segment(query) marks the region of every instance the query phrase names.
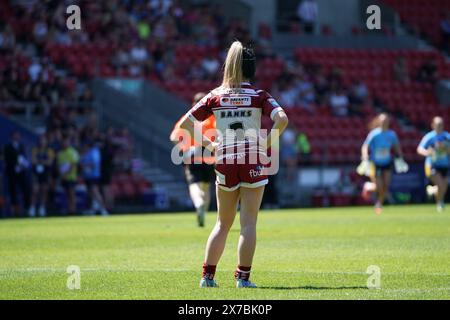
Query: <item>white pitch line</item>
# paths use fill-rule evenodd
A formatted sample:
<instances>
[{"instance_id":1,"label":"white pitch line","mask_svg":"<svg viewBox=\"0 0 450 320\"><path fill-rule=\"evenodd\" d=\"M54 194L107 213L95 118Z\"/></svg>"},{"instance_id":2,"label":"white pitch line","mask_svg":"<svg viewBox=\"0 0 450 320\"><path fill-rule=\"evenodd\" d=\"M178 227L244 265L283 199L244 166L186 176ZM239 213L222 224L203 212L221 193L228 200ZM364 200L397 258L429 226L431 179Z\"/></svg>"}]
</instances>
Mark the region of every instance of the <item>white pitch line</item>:
<instances>
[{"instance_id":1,"label":"white pitch line","mask_svg":"<svg viewBox=\"0 0 450 320\"><path fill-rule=\"evenodd\" d=\"M193 270L187 269L135 269L107 268L84 268L80 267L80 271L95 272L103 271L108 272L184 272L191 271ZM66 271L65 269L55 268L26 268L24 269L0 269L0 273L19 272L61 272L65 273Z\"/></svg>"},{"instance_id":2,"label":"white pitch line","mask_svg":"<svg viewBox=\"0 0 450 320\"><path fill-rule=\"evenodd\" d=\"M342 271L323 271L301 270L295 270L290 271L285 270L281 271L276 271L279 273L306 273L327 274L338 274L359 275L366 275L368 274L364 271L348 271L350 272ZM381 275L398 275L409 276L416 275L437 276L449 276L450 278L450 274L446 273L432 273L426 274L428 273L413 272L409 273L401 272L383 272L382 270ZM266 271L268 270L264 270L262 271Z\"/></svg>"},{"instance_id":3,"label":"white pitch line","mask_svg":"<svg viewBox=\"0 0 450 320\"><path fill-rule=\"evenodd\" d=\"M181 268L154 269L142 268L103 268L85 267L87 268L80 267L81 272L102 272L100 271L108 272L188 272L195 271L191 269ZM321 274L325 275L329 274L346 275L367 275L367 273L363 271L324 271L302 270L266 270L264 268L261 272L293 273L303 274L304 273ZM19 272L66 272L66 270L62 268L19 268L17 269L0 269L0 273ZM450 274L446 273L421 273L417 272L413 273L397 272L382 272L381 275L406 276L435 276L450 277ZM220 271L230 272L235 270L227 269L223 269Z\"/></svg>"},{"instance_id":4,"label":"white pitch line","mask_svg":"<svg viewBox=\"0 0 450 320\"><path fill-rule=\"evenodd\" d=\"M385 289L381 288L382 291L397 292L416 292L439 291L450 291L450 287L446 288L445 287L441 288L434 288L424 289L418 288L400 289Z\"/></svg>"}]
</instances>

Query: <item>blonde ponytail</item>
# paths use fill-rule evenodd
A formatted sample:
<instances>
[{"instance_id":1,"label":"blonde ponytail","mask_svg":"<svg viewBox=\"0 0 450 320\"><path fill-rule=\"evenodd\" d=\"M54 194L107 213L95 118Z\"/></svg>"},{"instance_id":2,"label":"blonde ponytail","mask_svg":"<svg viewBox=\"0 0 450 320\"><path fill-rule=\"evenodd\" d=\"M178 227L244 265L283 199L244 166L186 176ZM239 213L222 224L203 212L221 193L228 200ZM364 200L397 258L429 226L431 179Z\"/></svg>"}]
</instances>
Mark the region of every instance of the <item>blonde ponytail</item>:
<instances>
[{"instance_id":1,"label":"blonde ponytail","mask_svg":"<svg viewBox=\"0 0 450 320\"><path fill-rule=\"evenodd\" d=\"M225 63L223 80L222 83L222 87L227 88L240 88L243 78L242 68L243 56L243 44L239 41L232 42L233 43L228 51Z\"/></svg>"}]
</instances>

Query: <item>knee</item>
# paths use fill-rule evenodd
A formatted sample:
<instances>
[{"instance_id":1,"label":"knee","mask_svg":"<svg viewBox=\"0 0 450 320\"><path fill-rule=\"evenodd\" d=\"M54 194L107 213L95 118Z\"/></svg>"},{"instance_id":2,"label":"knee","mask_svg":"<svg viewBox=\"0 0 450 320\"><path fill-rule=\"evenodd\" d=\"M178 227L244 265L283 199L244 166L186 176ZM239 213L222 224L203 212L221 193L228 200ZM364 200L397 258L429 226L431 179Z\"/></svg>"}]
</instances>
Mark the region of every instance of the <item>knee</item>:
<instances>
[{"instance_id":1,"label":"knee","mask_svg":"<svg viewBox=\"0 0 450 320\"><path fill-rule=\"evenodd\" d=\"M388 186L384 180L383 183L382 181L380 185L380 189L382 192L386 192L386 191L388 187Z\"/></svg>"},{"instance_id":2,"label":"knee","mask_svg":"<svg viewBox=\"0 0 450 320\"><path fill-rule=\"evenodd\" d=\"M253 221L251 222L241 223L241 234L247 235L252 234L256 234L256 220L254 223Z\"/></svg>"},{"instance_id":3,"label":"knee","mask_svg":"<svg viewBox=\"0 0 450 320\"><path fill-rule=\"evenodd\" d=\"M221 220L217 221L216 226L217 231L221 233L228 233L231 228L232 224L232 222L224 221L219 221Z\"/></svg>"}]
</instances>

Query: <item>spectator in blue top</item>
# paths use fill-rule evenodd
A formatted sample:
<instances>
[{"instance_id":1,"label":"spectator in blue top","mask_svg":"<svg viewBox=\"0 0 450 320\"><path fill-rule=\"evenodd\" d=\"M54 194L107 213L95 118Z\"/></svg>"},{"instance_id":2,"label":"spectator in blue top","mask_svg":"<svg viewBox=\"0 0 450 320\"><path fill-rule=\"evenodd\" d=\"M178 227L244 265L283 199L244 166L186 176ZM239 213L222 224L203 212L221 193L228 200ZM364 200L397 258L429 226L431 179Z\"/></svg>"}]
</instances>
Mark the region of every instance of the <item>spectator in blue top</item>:
<instances>
[{"instance_id":1,"label":"spectator in blue top","mask_svg":"<svg viewBox=\"0 0 450 320\"><path fill-rule=\"evenodd\" d=\"M94 214L98 212L105 216L108 215L108 211L105 208L104 203L99 187L101 175L101 154L100 150L93 141L89 141L84 147L80 161L83 177L88 189L89 195L91 199L91 208L88 212L88 214Z\"/></svg>"},{"instance_id":2,"label":"spectator in blue top","mask_svg":"<svg viewBox=\"0 0 450 320\"><path fill-rule=\"evenodd\" d=\"M371 127L373 128L368 135L362 147L362 161L370 161L372 165L370 177L371 179L377 194L377 198L375 206L375 210L377 214L381 213L383 204L390 185L392 168L394 163L392 155L392 150L394 151L397 157L402 158L402 152L397 134L393 130L389 129L390 120L387 114L382 113L374 119Z\"/></svg>"},{"instance_id":3,"label":"spectator in blue top","mask_svg":"<svg viewBox=\"0 0 450 320\"><path fill-rule=\"evenodd\" d=\"M425 135L421 141L417 149L418 154L425 157L425 173L432 185L427 186L427 192L429 196L434 196L437 204L438 213L444 211L444 200L448 187L448 170L450 166L450 133L444 130L444 120L440 117L435 117L432 121L432 130Z\"/></svg>"}]
</instances>

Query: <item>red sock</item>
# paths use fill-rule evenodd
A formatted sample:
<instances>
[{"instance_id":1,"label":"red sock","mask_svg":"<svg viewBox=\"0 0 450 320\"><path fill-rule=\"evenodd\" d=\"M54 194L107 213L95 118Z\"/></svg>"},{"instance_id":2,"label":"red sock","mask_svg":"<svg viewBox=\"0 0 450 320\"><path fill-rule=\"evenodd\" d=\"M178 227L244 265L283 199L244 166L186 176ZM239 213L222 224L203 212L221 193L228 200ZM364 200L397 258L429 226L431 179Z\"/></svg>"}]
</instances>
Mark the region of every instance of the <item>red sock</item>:
<instances>
[{"instance_id":1,"label":"red sock","mask_svg":"<svg viewBox=\"0 0 450 320\"><path fill-rule=\"evenodd\" d=\"M211 280L214 278L215 273L216 269L216 265L208 265L205 263L207 262L203 263L202 273L202 277L207 278Z\"/></svg>"},{"instance_id":2,"label":"red sock","mask_svg":"<svg viewBox=\"0 0 450 320\"><path fill-rule=\"evenodd\" d=\"M235 278L236 280L240 279L245 280L249 280L250 276L251 266L245 267L247 266L242 266L238 265L235 272Z\"/></svg>"}]
</instances>

